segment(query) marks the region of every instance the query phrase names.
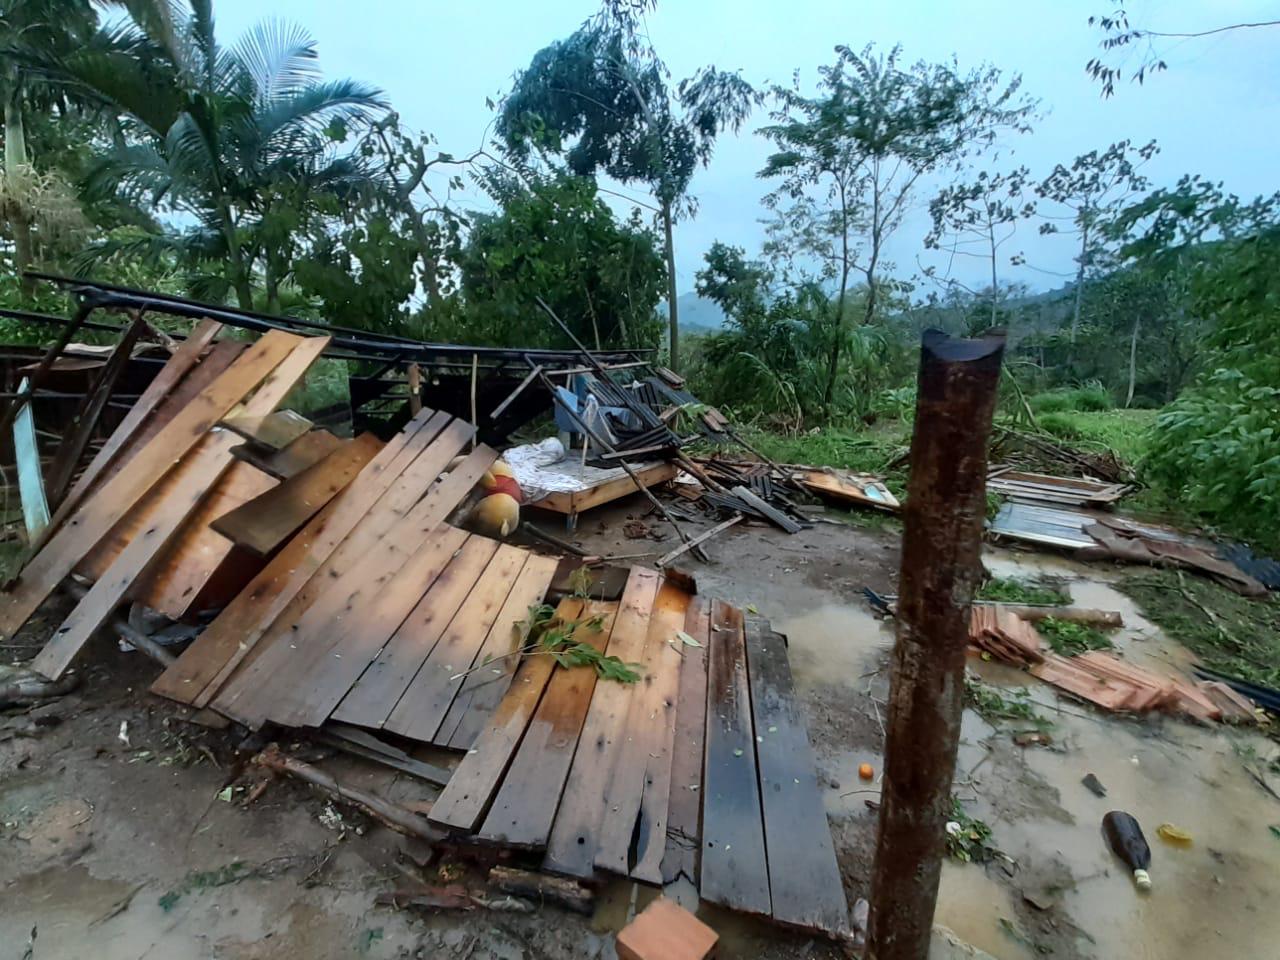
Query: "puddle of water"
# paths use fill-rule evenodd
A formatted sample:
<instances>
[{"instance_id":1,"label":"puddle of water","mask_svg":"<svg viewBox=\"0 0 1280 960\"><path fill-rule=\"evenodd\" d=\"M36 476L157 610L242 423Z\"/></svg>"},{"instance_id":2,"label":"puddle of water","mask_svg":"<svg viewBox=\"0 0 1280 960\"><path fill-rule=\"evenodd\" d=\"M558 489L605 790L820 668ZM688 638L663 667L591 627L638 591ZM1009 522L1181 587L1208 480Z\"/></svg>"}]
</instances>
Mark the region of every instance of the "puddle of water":
<instances>
[{"instance_id":1,"label":"puddle of water","mask_svg":"<svg viewBox=\"0 0 1280 960\"><path fill-rule=\"evenodd\" d=\"M1035 954L1024 944L1018 942L1002 929L1001 920L1014 924L1016 929L1017 919L1010 890L988 876L981 867L944 862L934 923L949 928L964 942L985 951L1000 960L1034 960Z\"/></svg>"},{"instance_id":2,"label":"puddle of water","mask_svg":"<svg viewBox=\"0 0 1280 960\"><path fill-rule=\"evenodd\" d=\"M877 656L893 644L892 624L880 621L864 607L840 604L823 604L797 616L775 620L775 628L788 637L790 662L796 685L802 689L839 683L862 688L866 683L860 676L875 667Z\"/></svg>"}]
</instances>

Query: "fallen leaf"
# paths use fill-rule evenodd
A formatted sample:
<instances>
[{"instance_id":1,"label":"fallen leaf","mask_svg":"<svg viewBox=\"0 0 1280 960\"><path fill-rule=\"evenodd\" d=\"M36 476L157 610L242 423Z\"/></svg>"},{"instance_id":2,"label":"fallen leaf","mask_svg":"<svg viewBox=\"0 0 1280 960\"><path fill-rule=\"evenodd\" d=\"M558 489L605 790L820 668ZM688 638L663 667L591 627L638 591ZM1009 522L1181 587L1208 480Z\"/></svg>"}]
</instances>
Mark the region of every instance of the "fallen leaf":
<instances>
[{"instance_id":1,"label":"fallen leaf","mask_svg":"<svg viewBox=\"0 0 1280 960\"><path fill-rule=\"evenodd\" d=\"M700 642L682 630L678 630L676 633L676 639L680 640L685 646L699 647L703 646Z\"/></svg>"}]
</instances>

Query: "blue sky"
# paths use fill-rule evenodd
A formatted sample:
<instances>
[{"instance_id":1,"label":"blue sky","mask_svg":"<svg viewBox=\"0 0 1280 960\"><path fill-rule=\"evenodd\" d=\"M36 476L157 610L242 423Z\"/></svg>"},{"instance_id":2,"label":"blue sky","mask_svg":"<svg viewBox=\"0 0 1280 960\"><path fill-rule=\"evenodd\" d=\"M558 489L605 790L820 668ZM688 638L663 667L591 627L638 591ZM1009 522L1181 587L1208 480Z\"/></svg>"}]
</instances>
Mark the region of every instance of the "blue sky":
<instances>
[{"instance_id":1,"label":"blue sky","mask_svg":"<svg viewBox=\"0 0 1280 960\"><path fill-rule=\"evenodd\" d=\"M1171 183L1188 171L1224 181L1228 189L1248 197L1277 189L1274 155L1280 118L1280 29L1240 31L1202 40L1161 42L1170 70L1140 87L1125 84L1116 97L1104 101L1083 68L1097 50L1098 33L1087 26L1087 16L1112 10L1117 0L997 0L868 2L864 0L661 0L649 20L649 36L677 79L705 64L742 71L752 83L788 82L796 68L811 83L818 65L831 61L834 44L903 46L904 60L958 58L961 68L987 61L1024 77L1024 89L1040 99L1044 116L1033 133L1009 143L1010 163L1027 165L1037 177L1082 153L1127 138L1139 143L1155 138L1163 151L1145 170L1157 184ZM360 78L383 88L408 125L435 134L442 148L458 155L482 146L492 115L484 100L498 97L537 50L572 31L597 8L592 0L466 3L431 0L373 0L359 6L325 0L215 0L218 29L225 44L263 17L280 17L306 25L316 38L325 74ZM690 290L705 250L718 238L757 252L762 236L759 199L768 187L755 177L769 146L751 131L766 121L760 113L739 136L723 138L709 168L699 171L691 187L701 206L697 218L677 225L678 289ZM1189 31L1280 16L1280 4L1242 0L1135 0L1127 4L1133 24L1169 31ZM1002 279L1019 280L1038 290L1057 285L1071 268L1071 244L1063 238L1042 237L1025 225L1006 250L1026 252L1027 267L1001 266ZM929 222L923 208L939 184L925 184L889 251L897 275L909 277L930 261L921 244ZM961 281L980 283L985 265L969 262L953 268ZM455 200L471 209L485 204L483 194L471 189ZM644 200L641 190L620 188Z\"/></svg>"}]
</instances>

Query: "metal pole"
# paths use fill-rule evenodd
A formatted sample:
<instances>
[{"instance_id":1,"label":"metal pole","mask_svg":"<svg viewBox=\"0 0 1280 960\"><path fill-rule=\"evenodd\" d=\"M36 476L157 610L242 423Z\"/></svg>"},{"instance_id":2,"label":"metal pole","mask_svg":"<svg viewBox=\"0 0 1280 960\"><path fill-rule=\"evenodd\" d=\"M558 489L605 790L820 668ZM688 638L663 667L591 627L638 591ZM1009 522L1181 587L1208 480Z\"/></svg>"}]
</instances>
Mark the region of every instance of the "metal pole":
<instances>
[{"instance_id":1,"label":"metal pole","mask_svg":"<svg viewBox=\"0 0 1280 960\"><path fill-rule=\"evenodd\" d=\"M1003 336L974 340L953 339L934 329L923 333L902 552L896 638L893 658L878 839L873 871L867 960L926 960L938 890L962 715L965 661L971 601L979 581L988 443L996 400L1004 342Z\"/></svg>"}]
</instances>

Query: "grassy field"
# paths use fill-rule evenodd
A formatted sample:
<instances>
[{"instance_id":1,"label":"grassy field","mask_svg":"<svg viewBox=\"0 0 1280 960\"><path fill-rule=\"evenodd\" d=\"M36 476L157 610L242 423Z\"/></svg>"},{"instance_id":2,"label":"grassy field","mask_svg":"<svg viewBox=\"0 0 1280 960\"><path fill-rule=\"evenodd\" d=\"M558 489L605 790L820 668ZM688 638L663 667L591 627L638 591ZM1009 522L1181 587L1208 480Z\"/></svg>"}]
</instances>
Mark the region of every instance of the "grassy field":
<instances>
[{"instance_id":1,"label":"grassy field","mask_svg":"<svg viewBox=\"0 0 1280 960\"><path fill-rule=\"evenodd\" d=\"M1101 444L1115 451L1118 456L1133 465L1138 465L1148 449L1149 437L1159 410L1128 410L1114 409L1095 411L1065 410L1039 415L1038 421L1042 429L1064 440Z\"/></svg>"}]
</instances>

